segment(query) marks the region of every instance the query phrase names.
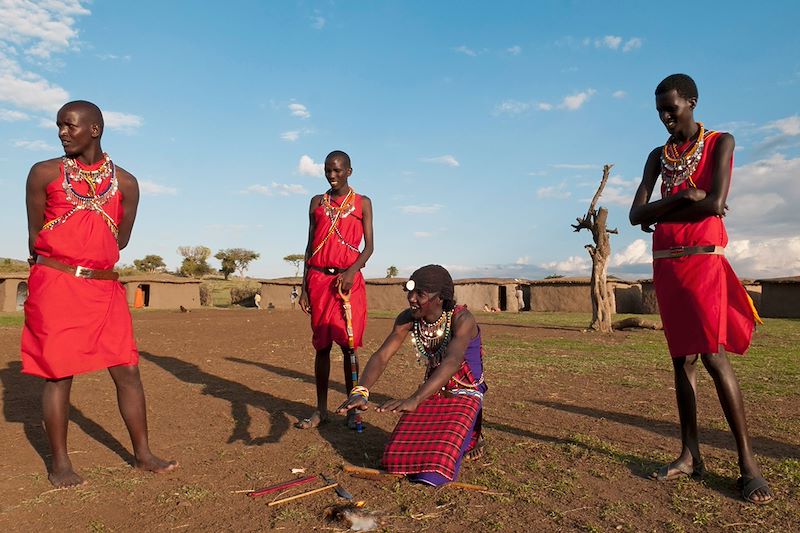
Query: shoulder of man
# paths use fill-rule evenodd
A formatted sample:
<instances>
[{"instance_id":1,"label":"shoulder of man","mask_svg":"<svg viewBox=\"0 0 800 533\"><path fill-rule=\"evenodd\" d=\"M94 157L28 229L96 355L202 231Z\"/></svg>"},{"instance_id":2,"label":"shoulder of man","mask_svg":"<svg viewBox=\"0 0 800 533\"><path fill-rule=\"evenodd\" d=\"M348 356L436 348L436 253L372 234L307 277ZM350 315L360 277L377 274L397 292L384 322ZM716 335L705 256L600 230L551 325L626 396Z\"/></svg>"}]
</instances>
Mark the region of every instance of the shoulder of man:
<instances>
[{"instance_id":1,"label":"shoulder of man","mask_svg":"<svg viewBox=\"0 0 800 533\"><path fill-rule=\"evenodd\" d=\"M126 184L136 184L137 182L136 178L129 172L122 167L115 164L115 170L118 181L122 184L123 182Z\"/></svg>"},{"instance_id":2,"label":"shoulder of man","mask_svg":"<svg viewBox=\"0 0 800 533\"><path fill-rule=\"evenodd\" d=\"M54 158L35 163L31 168L29 174L29 180L36 184L40 184L45 185L59 177L60 171L60 166L61 158Z\"/></svg>"}]
</instances>

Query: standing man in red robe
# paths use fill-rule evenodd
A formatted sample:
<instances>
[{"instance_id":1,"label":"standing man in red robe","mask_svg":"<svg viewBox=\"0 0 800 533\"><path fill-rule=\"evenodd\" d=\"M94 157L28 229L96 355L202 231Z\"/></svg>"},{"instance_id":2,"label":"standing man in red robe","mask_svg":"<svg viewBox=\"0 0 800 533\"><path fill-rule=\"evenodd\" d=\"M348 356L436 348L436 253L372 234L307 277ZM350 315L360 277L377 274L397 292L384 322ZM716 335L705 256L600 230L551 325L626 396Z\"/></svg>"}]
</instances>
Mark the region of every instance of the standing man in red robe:
<instances>
[{"instance_id":1,"label":"standing man in red robe","mask_svg":"<svg viewBox=\"0 0 800 533\"><path fill-rule=\"evenodd\" d=\"M722 409L736 441L740 474L737 484L744 500L756 504L767 504L774 498L755 459L748 433L742 393L726 352L743 354L749 346L756 321L760 321L750 299L724 255L728 239L723 221L733 165L734 138L730 134L708 130L692 116L698 100L697 84L686 74L674 74L664 79L655 90L657 111L670 136L666 144L650 152L630 213L630 222L653 234L653 278L666 338L673 363L676 395L681 431L682 449L679 458L650 475L654 480L665 481L685 476L700 477L705 473L699 447L696 408L696 371L698 356L713 378ZM661 199L650 201L658 176L661 180Z\"/></svg>"},{"instance_id":2,"label":"standing man in red robe","mask_svg":"<svg viewBox=\"0 0 800 533\"><path fill-rule=\"evenodd\" d=\"M55 487L77 486L85 482L74 470L67 452L67 437L71 387L74 375L107 368L116 386L118 405L132 441L136 468L159 473L173 470L178 463L157 458L149 448L144 393L138 369L138 357L125 291L113 269L119 258L119 251L128 244L135 219L139 196L137 180L130 174L114 164L101 148L103 118L100 109L89 101L74 101L64 105L57 114L57 125L65 156L36 163L31 169L25 185L31 270L21 349L22 372L45 378L42 400L43 420L52 455L49 479Z\"/></svg>"},{"instance_id":3,"label":"standing man in red robe","mask_svg":"<svg viewBox=\"0 0 800 533\"><path fill-rule=\"evenodd\" d=\"M354 386L353 374L358 372L357 358L353 369L351 362L348 331L341 293L348 294L352 317L353 350L361 346L366 319L366 294L363 276L360 272L373 252L372 204L368 197L357 194L347 182L352 172L350 157L344 151L332 151L325 159L324 170L330 189L324 194L313 196L309 210L309 236L306 250L302 290L299 301L302 310L311 315L312 343L315 350L315 374L317 409L310 417L297 422L296 427L302 430L315 427L328 420L327 402L330 368L330 353L334 342L342 348L345 381L348 392ZM347 419L348 428L356 429L355 412L349 412ZM363 239L364 247L358 250Z\"/></svg>"}]
</instances>

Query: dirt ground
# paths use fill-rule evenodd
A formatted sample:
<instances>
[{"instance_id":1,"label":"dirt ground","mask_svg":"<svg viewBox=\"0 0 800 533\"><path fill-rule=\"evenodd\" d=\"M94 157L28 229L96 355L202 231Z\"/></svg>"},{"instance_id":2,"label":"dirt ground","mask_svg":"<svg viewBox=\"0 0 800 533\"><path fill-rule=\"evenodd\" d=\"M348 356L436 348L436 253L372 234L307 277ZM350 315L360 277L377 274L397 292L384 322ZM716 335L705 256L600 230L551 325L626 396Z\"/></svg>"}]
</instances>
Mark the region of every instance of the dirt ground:
<instances>
[{"instance_id":1,"label":"dirt ground","mask_svg":"<svg viewBox=\"0 0 800 533\"><path fill-rule=\"evenodd\" d=\"M0 424L0 530L7 531L342 531L344 526L323 521L324 508L337 502L333 491L269 508L270 497L251 499L244 492L297 477L292 468L333 477L375 513L384 531L800 531L796 461L800 458L800 436L794 431L800 412L797 400L746 401L755 450L770 465L777 502L765 509L743 504L733 487L736 477L735 446L720 416L712 384L706 379L700 388L701 436L710 474L703 483L686 479L668 483L648 481L646 475L679 448L670 364L638 364L597 374L570 371L570 342L617 344L630 334L652 335L655 343L661 333L625 333L589 338L580 329L496 323L481 326L487 346L486 456L464 467L460 481L488 485L490 493L421 487L410 483L351 478L340 469L344 462L377 468L384 443L398 417L369 412L363 434L347 431L340 416L316 430L293 430L292 421L310 414L314 401L313 362L308 321L301 312L209 309L189 312L151 311L133 313L147 397L151 443L157 454L180 461L179 470L159 476L132 469L130 442L117 410L113 384L105 371L75 377L69 443L73 465L88 480L84 487L52 491L46 476L48 452L40 420L41 381L21 374L18 353L20 326L0 326L0 366L3 418ZM375 400L410 395L422 377L409 345L397 356L372 392ZM554 365L503 364L492 360L492 339L534 347L546 341L564 342L565 350L553 354ZM377 347L391 327L391 318L370 318L362 358ZM334 354L331 407L345 399L340 354ZM796 469L780 478L775 473L788 464ZM650 386L625 386L633 378Z\"/></svg>"}]
</instances>

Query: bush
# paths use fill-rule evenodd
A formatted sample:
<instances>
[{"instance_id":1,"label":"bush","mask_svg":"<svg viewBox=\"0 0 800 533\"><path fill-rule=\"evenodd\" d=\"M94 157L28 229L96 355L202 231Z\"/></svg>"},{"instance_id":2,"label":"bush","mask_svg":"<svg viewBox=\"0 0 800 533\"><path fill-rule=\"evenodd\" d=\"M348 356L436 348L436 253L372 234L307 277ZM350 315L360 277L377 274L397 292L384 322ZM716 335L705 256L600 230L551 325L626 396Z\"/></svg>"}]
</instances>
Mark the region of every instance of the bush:
<instances>
[{"instance_id":1,"label":"bush","mask_svg":"<svg viewBox=\"0 0 800 533\"><path fill-rule=\"evenodd\" d=\"M201 306L210 306L213 304L212 299L212 295L210 285L203 283L199 285L200 301Z\"/></svg>"},{"instance_id":2,"label":"bush","mask_svg":"<svg viewBox=\"0 0 800 533\"><path fill-rule=\"evenodd\" d=\"M235 286L230 289L231 301L231 305L239 305L249 307L255 307L254 297L260 290L260 286L256 285L244 285L242 286Z\"/></svg>"}]
</instances>

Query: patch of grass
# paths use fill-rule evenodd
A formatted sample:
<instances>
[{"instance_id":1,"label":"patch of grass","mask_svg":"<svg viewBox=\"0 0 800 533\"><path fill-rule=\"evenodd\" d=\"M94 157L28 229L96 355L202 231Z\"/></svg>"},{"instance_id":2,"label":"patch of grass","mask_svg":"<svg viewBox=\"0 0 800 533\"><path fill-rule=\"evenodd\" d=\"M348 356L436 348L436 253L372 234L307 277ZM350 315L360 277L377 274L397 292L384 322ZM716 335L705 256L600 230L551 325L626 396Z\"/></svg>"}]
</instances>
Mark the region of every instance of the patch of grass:
<instances>
[{"instance_id":1,"label":"patch of grass","mask_svg":"<svg viewBox=\"0 0 800 533\"><path fill-rule=\"evenodd\" d=\"M0 327L14 327L21 326L24 322L24 315L22 311L18 311L16 312L12 312L0 313Z\"/></svg>"},{"instance_id":2,"label":"patch of grass","mask_svg":"<svg viewBox=\"0 0 800 533\"><path fill-rule=\"evenodd\" d=\"M111 529L106 526L101 522L97 520L91 520L87 525L87 530L92 533L106 533L112 531Z\"/></svg>"}]
</instances>

